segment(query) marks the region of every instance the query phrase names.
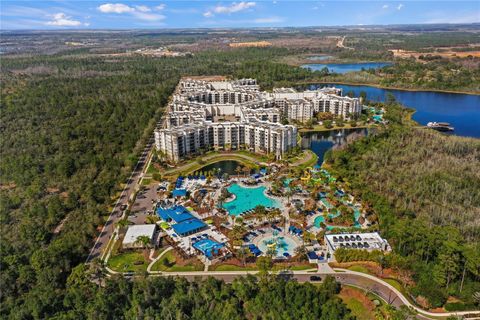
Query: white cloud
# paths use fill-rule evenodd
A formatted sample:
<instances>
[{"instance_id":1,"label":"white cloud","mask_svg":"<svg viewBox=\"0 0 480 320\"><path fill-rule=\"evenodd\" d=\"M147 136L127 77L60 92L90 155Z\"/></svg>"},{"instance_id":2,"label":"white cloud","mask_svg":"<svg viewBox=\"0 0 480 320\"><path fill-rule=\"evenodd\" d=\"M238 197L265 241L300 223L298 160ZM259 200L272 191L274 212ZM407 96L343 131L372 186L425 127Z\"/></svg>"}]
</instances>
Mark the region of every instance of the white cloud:
<instances>
[{"instance_id":1,"label":"white cloud","mask_svg":"<svg viewBox=\"0 0 480 320\"><path fill-rule=\"evenodd\" d=\"M235 2L228 6L225 6L219 5L215 7L211 10L206 11L203 15L205 17L213 17L215 13L216 14L230 14L238 12L243 11L256 6L256 2L247 2L244 1L240 2Z\"/></svg>"},{"instance_id":2,"label":"white cloud","mask_svg":"<svg viewBox=\"0 0 480 320\"><path fill-rule=\"evenodd\" d=\"M135 11L135 8L129 6L124 4L118 3L105 3L107 4L103 4L98 7L98 10L104 13L114 13L118 14L127 13L131 13Z\"/></svg>"},{"instance_id":3,"label":"white cloud","mask_svg":"<svg viewBox=\"0 0 480 320\"><path fill-rule=\"evenodd\" d=\"M159 21L165 19L165 16L160 14L154 14L142 12L135 11L133 14L133 16L139 19L147 21Z\"/></svg>"},{"instance_id":4,"label":"white cloud","mask_svg":"<svg viewBox=\"0 0 480 320\"><path fill-rule=\"evenodd\" d=\"M386 4L382 6L382 9L387 9L390 7L388 6L390 5Z\"/></svg>"},{"instance_id":5,"label":"white cloud","mask_svg":"<svg viewBox=\"0 0 480 320\"><path fill-rule=\"evenodd\" d=\"M157 6L156 5L155 10L161 11L161 10L165 9L166 5L165 4L161 4Z\"/></svg>"},{"instance_id":6,"label":"white cloud","mask_svg":"<svg viewBox=\"0 0 480 320\"><path fill-rule=\"evenodd\" d=\"M403 4L399 4L397 7L397 10L401 10L404 6Z\"/></svg>"},{"instance_id":7,"label":"white cloud","mask_svg":"<svg viewBox=\"0 0 480 320\"><path fill-rule=\"evenodd\" d=\"M81 26L82 24L81 22L77 20L73 20L71 16L68 16L64 13L57 13L52 16L52 20L46 22L45 24L51 26L73 27ZM87 26L90 24L83 24Z\"/></svg>"},{"instance_id":8,"label":"white cloud","mask_svg":"<svg viewBox=\"0 0 480 320\"><path fill-rule=\"evenodd\" d=\"M255 6L257 4L254 2L245 2L244 1L237 3L233 3L229 6L216 6L213 11L216 13L226 13L228 14L237 12L242 11Z\"/></svg>"},{"instance_id":9,"label":"white cloud","mask_svg":"<svg viewBox=\"0 0 480 320\"><path fill-rule=\"evenodd\" d=\"M138 5L134 7L136 8L135 9L141 12L150 12L151 10L150 8L144 5Z\"/></svg>"},{"instance_id":10,"label":"white cloud","mask_svg":"<svg viewBox=\"0 0 480 320\"><path fill-rule=\"evenodd\" d=\"M132 7L124 4L118 3L108 3L100 5L97 9L104 13L109 13L122 14L126 13L130 14L136 18L141 20L150 21L159 21L165 19L165 16L160 14L150 13L153 10L149 7L144 5L139 5ZM162 10L166 5L160 5L155 7L155 10Z\"/></svg>"}]
</instances>

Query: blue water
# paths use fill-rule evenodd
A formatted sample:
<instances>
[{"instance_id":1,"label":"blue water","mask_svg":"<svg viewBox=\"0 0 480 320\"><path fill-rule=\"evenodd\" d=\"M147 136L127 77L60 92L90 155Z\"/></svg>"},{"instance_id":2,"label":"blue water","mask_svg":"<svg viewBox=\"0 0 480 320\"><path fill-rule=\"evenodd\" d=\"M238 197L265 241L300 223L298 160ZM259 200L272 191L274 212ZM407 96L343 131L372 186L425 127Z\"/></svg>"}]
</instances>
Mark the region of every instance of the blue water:
<instances>
[{"instance_id":1,"label":"blue water","mask_svg":"<svg viewBox=\"0 0 480 320\"><path fill-rule=\"evenodd\" d=\"M319 132L314 132L302 133L301 138L302 136L301 144L303 149L309 149L313 151L318 157L318 163L320 166L323 162L325 152L335 146L339 146L347 143L349 139L355 135L364 136L368 134L368 130L364 128L358 128L356 129L347 129L335 130Z\"/></svg>"},{"instance_id":2,"label":"blue water","mask_svg":"<svg viewBox=\"0 0 480 320\"><path fill-rule=\"evenodd\" d=\"M232 193L236 196L235 200L223 204L223 208L224 208L228 211L230 215L239 215L247 211L255 208L256 206L261 205L265 207L270 207L281 208L281 203L275 199L265 196L264 192L266 188L263 186L255 188L246 188L241 186L237 184L233 184L226 189Z\"/></svg>"},{"instance_id":3,"label":"blue water","mask_svg":"<svg viewBox=\"0 0 480 320\"><path fill-rule=\"evenodd\" d=\"M356 63L334 64L336 63L328 64L308 64L302 65L303 68L307 68L313 71L317 71L321 70L326 67L330 73L336 73L343 74L349 72L361 71L363 69L377 69L386 66L392 65L392 63L382 62L369 62L365 63Z\"/></svg>"},{"instance_id":4,"label":"blue water","mask_svg":"<svg viewBox=\"0 0 480 320\"><path fill-rule=\"evenodd\" d=\"M234 160L221 160L223 161L216 162L203 167L197 171L210 172L208 171L216 172L213 170L220 169L220 175L226 173L230 175L238 175L238 172L235 170L239 167L242 167L242 164ZM240 173L243 174L243 171Z\"/></svg>"},{"instance_id":5,"label":"blue water","mask_svg":"<svg viewBox=\"0 0 480 320\"><path fill-rule=\"evenodd\" d=\"M283 257L284 253L288 253L290 256L294 256L294 249L298 246L293 239L287 236L282 236L276 237L272 236L272 237L266 239L260 242L258 246L263 253L267 253L269 248L274 250L276 257Z\"/></svg>"},{"instance_id":6,"label":"blue water","mask_svg":"<svg viewBox=\"0 0 480 320\"><path fill-rule=\"evenodd\" d=\"M307 60L316 61L323 61L328 60L333 58L333 56L325 55L321 56L312 56L307 58Z\"/></svg>"},{"instance_id":7,"label":"blue water","mask_svg":"<svg viewBox=\"0 0 480 320\"><path fill-rule=\"evenodd\" d=\"M361 91L367 92L367 100L384 101L387 93L392 93L399 102L406 106L416 109L412 119L425 126L429 121L444 122L449 122L455 129L454 134L462 136L467 136L480 138L480 95L473 95L454 93L446 93L426 91L408 91L388 89L384 89L368 86L357 86L349 85L331 84L327 86L334 86L343 89L344 94L352 90L357 97ZM310 88L320 87L315 85Z\"/></svg>"}]
</instances>

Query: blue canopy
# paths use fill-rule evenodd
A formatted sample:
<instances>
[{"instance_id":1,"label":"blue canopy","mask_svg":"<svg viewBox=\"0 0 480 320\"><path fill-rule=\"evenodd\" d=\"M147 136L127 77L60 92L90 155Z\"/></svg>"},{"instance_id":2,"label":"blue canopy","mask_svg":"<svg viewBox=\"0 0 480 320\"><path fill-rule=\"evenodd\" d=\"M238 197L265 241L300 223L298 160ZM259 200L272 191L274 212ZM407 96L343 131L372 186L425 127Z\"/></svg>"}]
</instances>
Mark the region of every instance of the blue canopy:
<instances>
[{"instance_id":1,"label":"blue canopy","mask_svg":"<svg viewBox=\"0 0 480 320\"><path fill-rule=\"evenodd\" d=\"M187 194L187 190L185 189L174 189L172 193L173 196L176 197L185 197Z\"/></svg>"},{"instance_id":2,"label":"blue canopy","mask_svg":"<svg viewBox=\"0 0 480 320\"><path fill-rule=\"evenodd\" d=\"M178 223L172 226L172 227L176 233L182 235L180 236L184 236L195 233L201 230L207 226L204 222L198 219L194 218L189 220Z\"/></svg>"}]
</instances>

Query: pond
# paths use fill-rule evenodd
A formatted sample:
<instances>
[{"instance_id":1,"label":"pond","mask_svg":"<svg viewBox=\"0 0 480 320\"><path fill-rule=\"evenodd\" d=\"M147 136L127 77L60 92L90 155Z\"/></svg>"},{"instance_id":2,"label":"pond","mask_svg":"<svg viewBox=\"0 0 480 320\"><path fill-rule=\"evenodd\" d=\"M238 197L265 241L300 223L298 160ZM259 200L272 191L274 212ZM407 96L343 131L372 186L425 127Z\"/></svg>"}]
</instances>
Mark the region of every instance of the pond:
<instances>
[{"instance_id":1,"label":"pond","mask_svg":"<svg viewBox=\"0 0 480 320\"><path fill-rule=\"evenodd\" d=\"M312 132L302 133L301 138L301 145L303 149L309 149L313 151L318 157L318 164L320 165L323 163L324 155L328 150L335 146L340 146L345 144L359 137L366 136L368 133L368 129L364 128L357 128L355 129L344 129L327 131L317 132Z\"/></svg>"},{"instance_id":2,"label":"pond","mask_svg":"<svg viewBox=\"0 0 480 320\"><path fill-rule=\"evenodd\" d=\"M379 101L384 101L388 92L393 94L398 101L404 105L415 109L417 111L413 115L413 119L422 125L426 125L429 122L448 122L456 129L452 134L480 138L480 95L475 95L455 93L450 93L426 91L409 91L389 89L385 89L369 86L344 85L336 84L309 85L309 89L313 89L325 86L333 86L343 89L343 94L352 91L357 97L362 91L366 92L368 100Z\"/></svg>"},{"instance_id":3,"label":"pond","mask_svg":"<svg viewBox=\"0 0 480 320\"><path fill-rule=\"evenodd\" d=\"M238 174L236 170L238 167L243 168L243 166L240 162L233 160L221 160L223 161L216 162L205 166L198 170L198 171L202 171L207 172L215 170L220 169L220 175L226 173L230 175L236 175ZM243 174L243 170L242 173L240 174Z\"/></svg>"},{"instance_id":4,"label":"pond","mask_svg":"<svg viewBox=\"0 0 480 320\"><path fill-rule=\"evenodd\" d=\"M330 73L334 73L343 74L349 72L361 71L363 69L367 70L370 69L376 69L392 65L392 63L384 62L368 62L364 63L346 63L316 64L307 64L300 66L309 69L313 71L319 71L326 67Z\"/></svg>"}]
</instances>

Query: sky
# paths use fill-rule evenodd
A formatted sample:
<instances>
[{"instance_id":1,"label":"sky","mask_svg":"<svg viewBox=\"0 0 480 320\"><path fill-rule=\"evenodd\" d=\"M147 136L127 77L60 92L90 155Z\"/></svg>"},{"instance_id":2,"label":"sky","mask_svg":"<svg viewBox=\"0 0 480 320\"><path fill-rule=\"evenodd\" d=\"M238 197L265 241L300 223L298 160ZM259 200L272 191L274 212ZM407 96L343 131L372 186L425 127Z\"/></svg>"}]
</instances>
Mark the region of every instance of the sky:
<instances>
[{"instance_id":1,"label":"sky","mask_svg":"<svg viewBox=\"0 0 480 320\"><path fill-rule=\"evenodd\" d=\"M295 0L227 1L178 0L174 1L107 1L28 1L24 0L10 1L1 0L0 5L0 30L21 29L39 29L43 30L68 29L153 29L168 28L261 27L293 27L316 26L411 24L436 23L467 23L480 22L480 1L414 1L410 0L404 1L299 1Z\"/></svg>"}]
</instances>

